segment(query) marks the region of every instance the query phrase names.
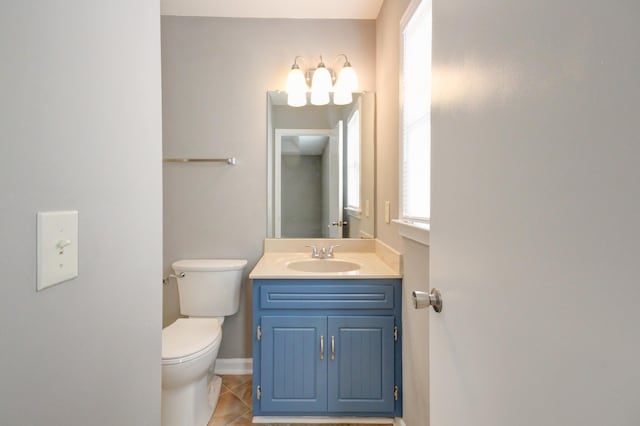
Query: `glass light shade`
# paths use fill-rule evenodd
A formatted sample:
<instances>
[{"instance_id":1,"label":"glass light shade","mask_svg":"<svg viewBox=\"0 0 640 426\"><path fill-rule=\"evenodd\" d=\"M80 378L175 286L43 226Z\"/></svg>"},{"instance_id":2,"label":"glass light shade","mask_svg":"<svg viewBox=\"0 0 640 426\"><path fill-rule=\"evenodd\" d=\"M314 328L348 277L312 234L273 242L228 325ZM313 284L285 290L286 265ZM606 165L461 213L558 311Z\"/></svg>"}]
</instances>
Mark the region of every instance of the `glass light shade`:
<instances>
[{"instance_id":1,"label":"glass light shade","mask_svg":"<svg viewBox=\"0 0 640 426\"><path fill-rule=\"evenodd\" d=\"M303 92L307 90L307 88L304 74L301 69L296 67L291 69L288 76L286 84L286 88L287 92Z\"/></svg>"},{"instance_id":2,"label":"glass light shade","mask_svg":"<svg viewBox=\"0 0 640 426\"><path fill-rule=\"evenodd\" d=\"M307 87L304 74L297 66L291 69L288 76L286 85L287 97L287 101L288 105L297 107L306 105L306 95Z\"/></svg>"},{"instance_id":3,"label":"glass light shade","mask_svg":"<svg viewBox=\"0 0 640 426\"><path fill-rule=\"evenodd\" d=\"M312 80L311 99L311 103L314 105L325 105L329 103L329 92L332 87L332 81L330 72L323 66L319 66L314 72Z\"/></svg>"},{"instance_id":4,"label":"glass light shade","mask_svg":"<svg viewBox=\"0 0 640 426\"><path fill-rule=\"evenodd\" d=\"M306 92L287 92L287 103L289 106L296 107L301 107L306 105L307 101Z\"/></svg>"},{"instance_id":5,"label":"glass light shade","mask_svg":"<svg viewBox=\"0 0 640 426\"><path fill-rule=\"evenodd\" d=\"M328 91L318 92L320 91L312 91L311 94L311 98L310 100L312 105L326 105L328 104L330 100L330 96Z\"/></svg>"},{"instance_id":6,"label":"glass light shade","mask_svg":"<svg viewBox=\"0 0 640 426\"><path fill-rule=\"evenodd\" d=\"M356 73L354 69L349 65L345 65L342 69L339 74L338 79L336 85L344 86L345 90L353 92L358 90L359 83L358 82L358 78Z\"/></svg>"},{"instance_id":7,"label":"glass light shade","mask_svg":"<svg viewBox=\"0 0 640 426\"><path fill-rule=\"evenodd\" d=\"M352 92L337 84L334 91L333 100L335 105L347 105L352 103L353 99Z\"/></svg>"},{"instance_id":8,"label":"glass light shade","mask_svg":"<svg viewBox=\"0 0 640 426\"><path fill-rule=\"evenodd\" d=\"M319 66L313 73L312 84L312 90L330 91L332 87L332 80L331 75L327 68L323 66Z\"/></svg>"}]
</instances>

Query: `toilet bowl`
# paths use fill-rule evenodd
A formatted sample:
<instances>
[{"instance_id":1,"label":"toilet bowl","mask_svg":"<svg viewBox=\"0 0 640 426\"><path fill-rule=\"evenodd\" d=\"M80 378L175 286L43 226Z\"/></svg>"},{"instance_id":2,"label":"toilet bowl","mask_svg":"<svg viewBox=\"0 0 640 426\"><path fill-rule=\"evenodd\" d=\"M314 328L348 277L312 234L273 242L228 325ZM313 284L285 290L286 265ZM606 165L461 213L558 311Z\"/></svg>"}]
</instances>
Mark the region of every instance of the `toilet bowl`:
<instances>
[{"instance_id":1,"label":"toilet bowl","mask_svg":"<svg viewBox=\"0 0 640 426\"><path fill-rule=\"evenodd\" d=\"M162 335L162 425L206 425L212 415L215 404L211 404L209 388L209 370L217 356L222 336L222 332L219 320L212 318L185 318L178 320L163 330Z\"/></svg>"},{"instance_id":2,"label":"toilet bowl","mask_svg":"<svg viewBox=\"0 0 640 426\"><path fill-rule=\"evenodd\" d=\"M189 317L178 319L162 331L162 426L206 426L216 406L221 384L220 378L211 375L222 338L222 326L225 316L232 315L238 311L243 270L248 261L242 259L196 259L176 261L172 266L177 277L178 291L180 299L180 313Z\"/></svg>"}]
</instances>

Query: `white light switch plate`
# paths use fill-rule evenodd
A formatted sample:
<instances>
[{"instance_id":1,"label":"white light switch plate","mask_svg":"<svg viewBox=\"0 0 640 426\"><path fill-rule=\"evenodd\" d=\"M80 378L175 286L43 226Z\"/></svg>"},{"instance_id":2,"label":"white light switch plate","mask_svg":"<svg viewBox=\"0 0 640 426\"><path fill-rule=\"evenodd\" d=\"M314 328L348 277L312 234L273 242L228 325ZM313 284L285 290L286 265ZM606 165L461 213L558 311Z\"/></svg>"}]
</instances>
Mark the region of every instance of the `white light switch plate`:
<instances>
[{"instance_id":1,"label":"white light switch plate","mask_svg":"<svg viewBox=\"0 0 640 426\"><path fill-rule=\"evenodd\" d=\"M78 211L58 211L56 212L38 212L37 217L37 291L74 278L78 276Z\"/></svg>"}]
</instances>

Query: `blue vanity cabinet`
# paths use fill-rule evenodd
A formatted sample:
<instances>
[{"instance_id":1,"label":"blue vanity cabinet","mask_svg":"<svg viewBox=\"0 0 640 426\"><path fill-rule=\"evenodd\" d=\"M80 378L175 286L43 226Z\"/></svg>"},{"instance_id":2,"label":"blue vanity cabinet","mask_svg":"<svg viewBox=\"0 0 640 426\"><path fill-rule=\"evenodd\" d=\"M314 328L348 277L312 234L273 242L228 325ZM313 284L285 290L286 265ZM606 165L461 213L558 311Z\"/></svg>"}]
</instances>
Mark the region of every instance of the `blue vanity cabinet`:
<instances>
[{"instance_id":1,"label":"blue vanity cabinet","mask_svg":"<svg viewBox=\"0 0 640 426\"><path fill-rule=\"evenodd\" d=\"M326 367L323 361L325 356L320 356L320 339L327 335L326 317L310 316L263 316L261 322L262 335L261 342L260 364L262 368L261 393L262 406L265 411L298 413L327 411L327 390Z\"/></svg>"},{"instance_id":2,"label":"blue vanity cabinet","mask_svg":"<svg viewBox=\"0 0 640 426\"><path fill-rule=\"evenodd\" d=\"M394 316L345 316L343 317L328 317L328 333L330 341L330 354L328 364L328 411L346 413L368 412L373 413L388 413L394 411Z\"/></svg>"},{"instance_id":3,"label":"blue vanity cabinet","mask_svg":"<svg viewBox=\"0 0 640 426\"><path fill-rule=\"evenodd\" d=\"M254 324L253 355L254 378L253 413L258 416L358 416L397 417L402 416L401 391L401 279L344 279L310 280L288 279L255 279L253 286L253 320Z\"/></svg>"}]
</instances>

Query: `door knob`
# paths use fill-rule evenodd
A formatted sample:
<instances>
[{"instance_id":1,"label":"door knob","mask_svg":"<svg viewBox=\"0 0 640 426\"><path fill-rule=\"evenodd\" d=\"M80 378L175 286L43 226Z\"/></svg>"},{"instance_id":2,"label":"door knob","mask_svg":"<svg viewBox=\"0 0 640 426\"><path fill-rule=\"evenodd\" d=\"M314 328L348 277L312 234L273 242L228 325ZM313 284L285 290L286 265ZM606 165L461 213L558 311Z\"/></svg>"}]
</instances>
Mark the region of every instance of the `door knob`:
<instances>
[{"instance_id":1,"label":"door knob","mask_svg":"<svg viewBox=\"0 0 640 426\"><path fill-rule=\"evenodd\" d=\"M432 306L435 312L440 313L442 310L443 305L441 293L437 288L433 288L430 293L419 291L413 291L412 296L415 309L422 309L427 307Z\"/></svg>"}]
</instances>

